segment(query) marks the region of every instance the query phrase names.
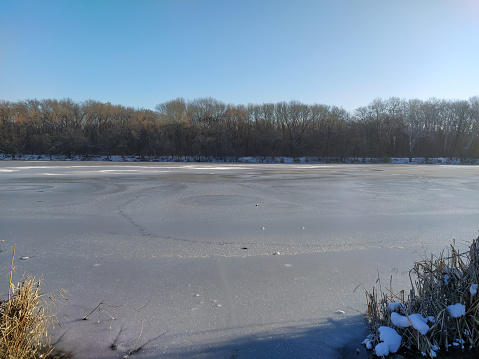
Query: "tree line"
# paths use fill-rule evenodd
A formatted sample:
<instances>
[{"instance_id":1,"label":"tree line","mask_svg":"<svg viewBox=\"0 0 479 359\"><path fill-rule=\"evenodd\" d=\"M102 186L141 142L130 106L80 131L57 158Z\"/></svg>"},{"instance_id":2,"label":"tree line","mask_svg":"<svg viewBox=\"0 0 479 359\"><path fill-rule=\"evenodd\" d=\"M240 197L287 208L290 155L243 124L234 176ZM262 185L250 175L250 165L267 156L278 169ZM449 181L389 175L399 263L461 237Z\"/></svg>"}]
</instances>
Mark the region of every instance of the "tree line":
<instances>
[{"instance_id":1,"label":"tree line","mask_svg":"<svg viewBox=\"0 0 479 359\"><path fill-rule=\"evenodd\" d=\"M154 111L89 100L80 103L67 99L28 100L14 102L0 101L0 152L8 155L33 154L97 156L102 155L140 156L148 159L163 156L204 158L213 157L220 159L247 156L278 157L282 156L295 157L309 156L342 160L347 158L434 157L479 158L479 96L468 100L414 99L407 100L394 97L375 100L351 113L340 107L318 104L308 105L297 101L273 103L238 105L227 104L212 98L203 98L190 101L180 98L156 105Z\"/></svg>"}]
</instances>

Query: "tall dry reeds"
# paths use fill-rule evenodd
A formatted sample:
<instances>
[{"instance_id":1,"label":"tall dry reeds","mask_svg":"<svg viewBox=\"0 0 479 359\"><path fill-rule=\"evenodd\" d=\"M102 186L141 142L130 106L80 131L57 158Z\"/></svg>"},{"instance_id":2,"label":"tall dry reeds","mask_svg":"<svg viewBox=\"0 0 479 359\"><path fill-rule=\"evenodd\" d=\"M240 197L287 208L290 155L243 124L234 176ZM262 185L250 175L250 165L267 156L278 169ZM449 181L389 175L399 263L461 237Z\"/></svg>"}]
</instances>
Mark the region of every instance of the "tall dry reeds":
<instances>
[{"instance_id":1,"label":"tall dry reeds","mask_svg":"<svg viewBox=\"0 0 479 359\"><path fill-rule=\"evenodd\" d=\"M409 349L416 350L423 355L434 357L438 350L446 351L451 347L457 347L465 349L477 348L479 343L479 237L469 245L469 250L460 254L453 243L448 251L443 251L438 256L433 255L415 263L409 274L411 282L411 288L407 299L403 290L395 295L391 284L389 288L383 288L379 278L371 292L366 291L366 295L368 307L367 316L372 334L370 337L372 346L379 343L378 327L387 326L395 329L402 338L401 345ZM409 316L416 313L420 314L425 318L429 318L428 323L429 329L426 334L421 334L414 326ZM390 315L394 312L406 317L411 325L406 327L394 325ZM465 306L465 314L456 316L447 307L458 303Z\"/></svg>"},{"instance_id":2,"label":"tall dry reeds","mask_svg":"<svg viewBox=\"0 0 479 359\"><path fill-rule=\"evenodd\" d=\"M12 282L12 275L14 270L13 261L15 253L14 249L10 271L10 276L8 292L8 298L5 300L0 300L0 358L11 359L27 359L43 357L47 357L53 349L50 345L50 332L54 327L56 323L56 316L52 309L59 304L58 298L64 298L62 292L59 292L54 296L41 293L41 280L36 280L33 276L24 275L22 281L15 285Z\"/></svg>"}]
</instances>

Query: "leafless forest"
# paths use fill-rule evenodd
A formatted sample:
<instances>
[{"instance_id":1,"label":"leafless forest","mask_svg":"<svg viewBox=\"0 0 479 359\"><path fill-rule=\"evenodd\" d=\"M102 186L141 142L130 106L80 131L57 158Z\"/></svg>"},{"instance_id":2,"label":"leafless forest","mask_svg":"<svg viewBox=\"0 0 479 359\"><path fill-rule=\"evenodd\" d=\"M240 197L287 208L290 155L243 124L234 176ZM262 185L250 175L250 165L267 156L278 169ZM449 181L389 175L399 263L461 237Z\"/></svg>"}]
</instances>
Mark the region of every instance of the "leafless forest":
<instances>
[{"instance_id":1,"label":"leafless forest","mask_svg":"<svg viewBox=\"0 0 479 359\"><path fill-rule=\"evenodd\" d=\"M89 100L79 103L66 99L29 100L14 102L0 101L0 153L15 156L23 154L76 155L86 156L103 155L140 156L148 159L163 156L191 156L195 158L214 157L218 160L243 156L293 157L310 156L340 160L348 158L429 157L453 157L465 159L479 159L479 96L465 100L430 99L426 101L415 99L406 100L397 98L377 99L351 113L342 108L320 104L309 105L294 101L275 103L239 105L226 104L212 98L203 98L190 101L181 98L156 105L154 111Z\"/></svg>"}]
</instances>

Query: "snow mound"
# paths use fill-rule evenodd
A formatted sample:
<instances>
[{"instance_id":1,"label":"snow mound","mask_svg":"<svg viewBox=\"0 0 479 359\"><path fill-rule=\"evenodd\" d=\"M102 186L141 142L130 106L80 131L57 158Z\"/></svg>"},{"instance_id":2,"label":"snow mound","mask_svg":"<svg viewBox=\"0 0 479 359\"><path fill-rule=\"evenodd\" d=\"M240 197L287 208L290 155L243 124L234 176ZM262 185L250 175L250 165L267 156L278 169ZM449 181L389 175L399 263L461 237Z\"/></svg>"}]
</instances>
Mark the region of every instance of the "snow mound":
<instances>
[{"instance_id":1,"label":"snow mound","mask_svg":"<svg viewBox=\"0 0 479 359\"><path fill-rule=\"evenodd\" d=\"M401 337L395 329L385 326L381 326L378 330L380 334L380 340L383 341L375 346L375 352L377 356L386 356L390 353L396 353L399 348L401 344Z\"/></svg>"},{"instance_id":2,"label":"snow mound","mask_svg":"<svg viewBox=\"0 0 479 359\"><path fill-rule=\"evenodd\" d=\"M394 311L391 315L391 320L394 325L401 328L405 328L411 325L422 334L425 335L428 331L430 327L426 324L428 319L423 317L422 315L417 313L409 315L408 317L399 314Z\"/></svg>"}]
</instances>

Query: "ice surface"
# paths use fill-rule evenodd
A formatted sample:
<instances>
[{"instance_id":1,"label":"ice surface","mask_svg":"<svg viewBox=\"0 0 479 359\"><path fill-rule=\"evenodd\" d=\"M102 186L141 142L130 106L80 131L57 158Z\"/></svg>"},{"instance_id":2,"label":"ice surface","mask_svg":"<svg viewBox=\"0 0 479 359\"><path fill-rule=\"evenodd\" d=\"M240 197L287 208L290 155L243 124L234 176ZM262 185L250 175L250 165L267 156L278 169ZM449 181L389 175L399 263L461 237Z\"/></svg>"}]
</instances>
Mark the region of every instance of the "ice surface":
<instances>
[{"instance_id":1,"label":"ice surface","mask_svg":"<svg viewBox=\"0 0 479 359\"><path fill-rule=\"evenodd\" d=\"M129 349L141 347L134 358L229 358L235 356L249 358L336 358L339 349L351 342L357 346L366 335L367 329L361 319L366 307L363 291L354 289L362 282L366 288L373 286L378 272L388 278L392 270L397 272L392 285L398 290L409 288L408 271L424 250L437 252L447 246L453 237L465 241L476 237L479 196L479 169L473 166L331 165L241 165L154 163L21 162L5 161L0 163L0 269L7 273L13 247L16 243L15 280L25 272L44 277L44 291L66 288L70 298L60 314L61 326L55 333L56 347L73 352L75 358L119 358ZM103 301L116 307L104 306L86 321L80 320ZM8 278L1 275L0 291L4 292Z\"/></svg>"}]
</instances>

